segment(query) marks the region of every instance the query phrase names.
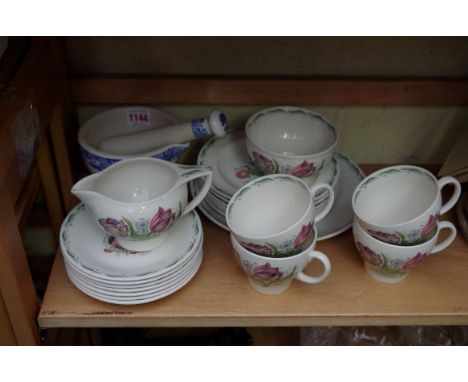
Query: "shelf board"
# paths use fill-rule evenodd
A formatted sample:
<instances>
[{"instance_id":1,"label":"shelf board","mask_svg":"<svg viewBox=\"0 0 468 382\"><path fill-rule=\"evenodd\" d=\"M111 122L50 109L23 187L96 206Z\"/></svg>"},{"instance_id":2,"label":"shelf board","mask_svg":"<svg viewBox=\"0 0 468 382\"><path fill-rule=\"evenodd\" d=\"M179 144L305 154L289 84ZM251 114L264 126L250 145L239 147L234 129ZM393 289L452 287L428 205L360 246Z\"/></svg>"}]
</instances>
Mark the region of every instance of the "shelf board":
<instances>
[{"instance_id":1,"label":"shelf board","mask_svg":"<svg viewBox=\"0 0 468 382\"><path fill-rule=\"evenodd\" d=\"M468 324L468 245L459 235L451 246L441 253L434 255L411 272L403 282L393 285L380 284L367 275L354 245L351 230L334 238L318 243L317 249L328 255L332 264L332 273L321 285L308 285L295 280L289 290L278 296L262 295L251 288L231 251L228 233L202 218L205 235L203 264L192 281L175 294L155 302L136 306L124 306L105 303L93 299L76 289L66 276L61 252L57 254L38 320L41 328L64 327L189 327L264 326L363 325L443 325ZM310 264L308 271L314 273L314 264Z\"/></svg>"}]
</instances>

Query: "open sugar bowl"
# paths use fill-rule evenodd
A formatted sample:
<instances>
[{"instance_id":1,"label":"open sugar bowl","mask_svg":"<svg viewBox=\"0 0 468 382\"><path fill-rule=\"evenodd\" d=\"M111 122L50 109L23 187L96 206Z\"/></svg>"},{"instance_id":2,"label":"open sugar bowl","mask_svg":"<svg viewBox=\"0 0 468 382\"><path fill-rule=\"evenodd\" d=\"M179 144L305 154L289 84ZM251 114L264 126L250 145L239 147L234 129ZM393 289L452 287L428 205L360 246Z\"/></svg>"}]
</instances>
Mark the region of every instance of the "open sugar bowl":
<instances>
[{"instance_id":1,"label":"open sugar bowl","mask_svg":"<svg viewBox=\"0 0 468 382\"><path fill-rule=\"evenodd\" d=\"M250 117L246 124L246 146L249 155L254 164L267 174L283 173L298 177L310 184L315 180L322 169L332 161L339 137L337 129L320 115L310 110L302 108L289 106L282 106L262 110ZM313 179L309 183L308 179Z\"/></svg>"},{"instance_id":2,"label":"open sugar bowl","mask_svg":"<svg viewBox=\"0 0 468 382\"><path fill-rule=\"evenodd\" d=\"M168 231L178 218L186 214L198 205L206 195L211 185L212 173L207 167L177 165L166 161L152 158L136 158L121 161L110 166L101 172L89 176L76 183L71 190L90 210L100 228L110 235L115 237L121 247L134 251L148 251L156 248L164 242ZM200 177L205 177L205 182L199 194L188 204L187 182Z\"/></svg>"}]
</instances>

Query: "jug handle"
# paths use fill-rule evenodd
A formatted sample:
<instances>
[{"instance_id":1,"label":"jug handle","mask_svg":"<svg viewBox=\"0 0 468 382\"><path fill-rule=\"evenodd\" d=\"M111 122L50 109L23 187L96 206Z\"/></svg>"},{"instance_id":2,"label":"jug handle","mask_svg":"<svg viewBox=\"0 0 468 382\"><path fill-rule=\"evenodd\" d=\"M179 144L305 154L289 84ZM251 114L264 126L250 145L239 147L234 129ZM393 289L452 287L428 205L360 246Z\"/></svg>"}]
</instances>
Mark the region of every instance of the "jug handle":
<instances>
[{"instance_id":1,"label":"jug handle","mask_svg":"<svg viewBox=\"0 0 468 382\"><path fill-rule=\"evenodd\" d=\"M212 172L211 168L202 166L195 166L177 165L177 171L179 178L177 182L176 187L185 183L189 182L193 180L202 177L206 177L205 182L202 188L197 196L190 201L186 206L184 210L181 215L182 216L186 214L196 207L205 197L209 191L212 183Z\"/></svg>"}]
</instances>

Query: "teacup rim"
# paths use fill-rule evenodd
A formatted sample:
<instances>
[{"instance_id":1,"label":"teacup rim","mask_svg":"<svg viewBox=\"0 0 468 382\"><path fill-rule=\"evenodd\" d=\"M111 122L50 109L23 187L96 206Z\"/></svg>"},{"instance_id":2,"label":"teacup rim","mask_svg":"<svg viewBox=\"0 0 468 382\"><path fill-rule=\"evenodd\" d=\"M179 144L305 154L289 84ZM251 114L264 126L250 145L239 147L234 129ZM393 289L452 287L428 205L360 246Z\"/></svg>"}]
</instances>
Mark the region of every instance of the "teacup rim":
<instances>
[{"instance_id":1,"label":"teacup rim","mask_svg":"<svg viewBox=\"0 0 468 382\"><path fill-rule=\"evenodd\" d=\"M431 246L435 242L437 242L440 230L440 224L441 223L437 222L437 232L433 236L433 237L426 241L422 243L414 245L401 245L393 244L383 241L377 239L371 235L360 225L359 220L355 217L353 220L353 229L358 229L362 235L372 242L385 248L389 248L398 251L406 251L410 250L412 251L427 246Z\"/></svg>"},{"instance_id":2,"label":"teacup rim","mask_svg":"<svg viewBox=\"0 0 468 382\"><path fill-rule=\"evenodd\" d=\"M300 185L308 192L310 201L309 206L304 213L296 223L285 229L279 232L272 234L263 236L259 236L255 237L253 236L248 238L255 240L265 240L275 236L281 235L295 227L303 220L305 216L309 214L310 210L314 208L313 195L306 183L299 178L288 174L270 174L254 179L246 184L237 191L231 198L226 208L225 219L226 217L226 223L230 231L241 236L245 236L239 234L234 230L232 228L229 217L229 212L236 200L235 200L244 189L249 188L255 184L259 181L267 179L276 178L287 178L291 180ZM314 220L313 224L315 230L315 211L313 212Z\"/></svg>"},{"instance_id":3,"label":"teacup rim","mask_svg":"<svg viewBox=\"0 0 468 382\"><path fill-rule=\"evenodd\" d=\"M376 176L385 171L396 169L407 168L412 169L416 169L423 172L430 177L437 186L437 178L429 171L421 167L413 165L394 165L375 171L364 178L358 185L355 189L352 196L352 207L354 215L364 222L371 225L380 227L384 228L397 228L405 225L413 223L420 218L425 215L428 211L432 210L438 198L436 197L428 208L423 212L417 216L409 220L396 224L378 224L374 222L371 222L365 219L357 212L356 201L357 196L360 192L361 187L368 181L371 177Z\"/></svg>"},{"instance_id":4,"label":"teacup rim","mask_svg":"<svg viewBox=\"0 0 468 382\"><path fill-rule=\"evenodd\" d=\"M283 158L288 159L304 159L323 156L327 154L331 151L335 149L338 143L339 139L339 133L337 128L327 119L318 113L313 111L313 110L301 107L284 105L285 106L276 106L260 110L250 116L245 125L245 133L247 138L253 146L266 153ZM334 133L335 137L334 143L328 148L319 152L305 155L287 155L283 154L270 150L264 148L255 143L251 137L250 133L250 129L252 125L252 120L257 117L260 113L264 113L276 109L289 109L300 110L312 115L320 119L329 126L331 127Z\"/></svg>"},{"instance_id":5,"label":"teacup rim","mask_svg":"<svg viewBox=\"0 0 468 382\"><path fill-rule=\"evenodd\" d=\"M231 239L231 243L234 247L235 251L237 247L248 254L263 260L265 259L272 260L276 262L286 262L290 259L296 258L304 255L304 253L309 252L315 250L317 242L317 233L316 228L314 223L313 230L314 238L310 245L299 253L290 256L280 257L266 256L258 254L249 250L241 245L232 232L230 235Z\"/></svg>"}]
</instances>

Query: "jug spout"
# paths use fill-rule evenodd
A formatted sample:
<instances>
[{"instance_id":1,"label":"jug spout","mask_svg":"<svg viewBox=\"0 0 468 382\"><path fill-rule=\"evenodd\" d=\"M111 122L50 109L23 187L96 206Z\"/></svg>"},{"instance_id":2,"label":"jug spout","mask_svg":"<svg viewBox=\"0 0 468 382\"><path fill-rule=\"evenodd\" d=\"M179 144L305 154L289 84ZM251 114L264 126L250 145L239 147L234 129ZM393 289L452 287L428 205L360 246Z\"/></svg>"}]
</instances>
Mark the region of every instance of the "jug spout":
<instances>
[{"instance_id":1,"label":"jug spout","mask_svg":"<svg viewBox=\"0 0 468 382\"><path fill-rule=\"evenodd\" d=\"M77 197L86 205L90 207L99 200L102 196L101 194L95 191L95 179L98 174L94 174L84 178L79 181L72 187L71 192L73 194Z\"/></svg>"}]
</instances>

